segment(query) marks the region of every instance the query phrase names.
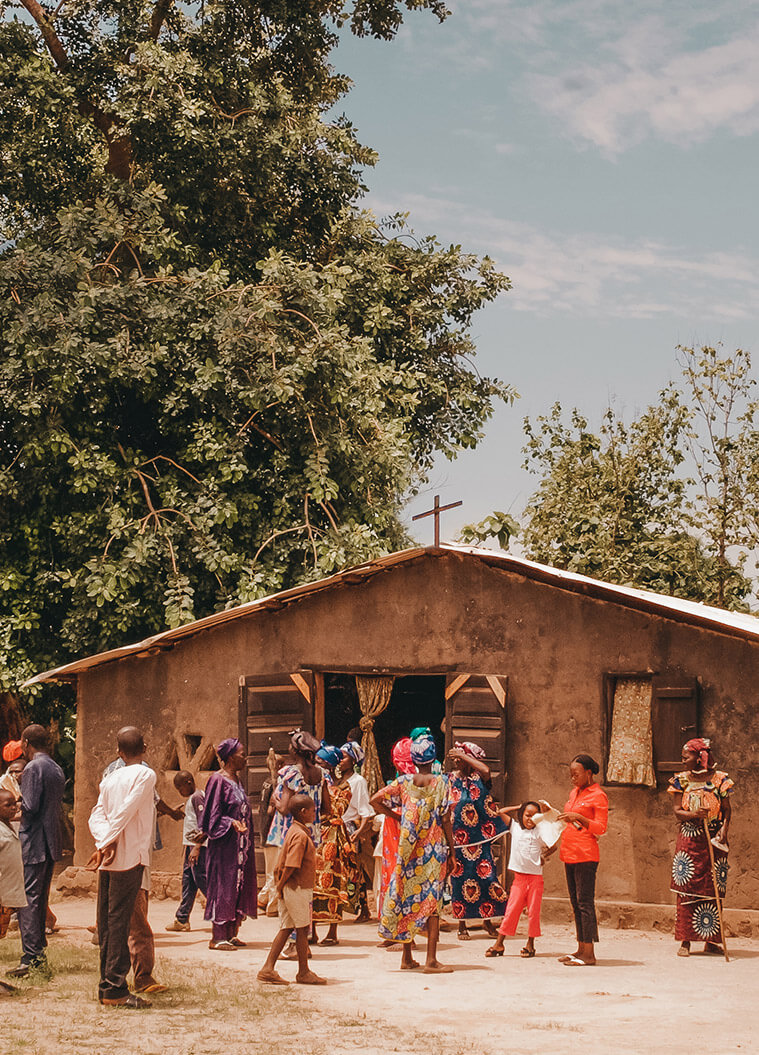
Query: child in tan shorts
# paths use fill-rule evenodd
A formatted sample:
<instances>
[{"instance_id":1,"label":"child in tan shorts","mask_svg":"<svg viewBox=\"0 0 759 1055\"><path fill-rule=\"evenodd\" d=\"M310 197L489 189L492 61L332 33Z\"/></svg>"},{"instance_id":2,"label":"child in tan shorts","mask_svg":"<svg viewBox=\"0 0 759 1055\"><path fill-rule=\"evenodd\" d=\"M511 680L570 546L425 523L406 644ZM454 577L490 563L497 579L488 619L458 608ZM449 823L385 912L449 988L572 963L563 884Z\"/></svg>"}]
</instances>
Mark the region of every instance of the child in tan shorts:
<instances>
[{"instance_id":1,"label":"child in tan shorts","mask_svg":"<svg viewBox=\"0 0 759 1055\"><path fill-rule=\"evenodd\" d=\"M295 931L298 960L297 983L323 986L327 981L310 970L308 963L308 937L311 924L313 889L315 877L315 849L308 825L312 824L315 818L315 804L309 796L297 794L291 797L288 804L288 810L293 819L280 852L274 875L279 901L280 929L274 939L267 959L258 974L259 981L283 985L290 984L275 971L276 962L283 951L291 933Z\"/></svg>"}]
</instances>

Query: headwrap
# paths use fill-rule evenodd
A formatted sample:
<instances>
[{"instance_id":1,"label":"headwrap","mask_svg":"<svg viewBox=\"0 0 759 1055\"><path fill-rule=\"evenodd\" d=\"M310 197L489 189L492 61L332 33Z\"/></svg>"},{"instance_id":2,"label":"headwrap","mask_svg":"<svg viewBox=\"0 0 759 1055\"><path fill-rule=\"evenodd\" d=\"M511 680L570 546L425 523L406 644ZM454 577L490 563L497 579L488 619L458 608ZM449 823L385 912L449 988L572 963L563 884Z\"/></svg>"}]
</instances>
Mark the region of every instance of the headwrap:
<instances>
[{"instance_id":1,"label":"headwrap","mask_svg":"<svg viewBox=\"0 0 759 1055\"><path fill-rule=\"evenodd\" d=\"M393 747L391 753L392 762L397 772L406 775L412 775L416 772L416 768L411 759L411 739L407 737L398 741Z\"/></svg>"},{"instance_id":2,"label":"headwrap","mask_svg":"<svg viewBox=\"0 0 759 1055\"><path fill-rule=\"evenodd\" d=\"M334 746L329 745L326 741L322 741L321 747L316 752L316 758L326 763L329 767L334 768L339 765L342 760L342 751Z\"/></svg>"},{"instance_id":3,"label":"headwrap","mask_svg":"<svg viewBox=\"0 0 759 1055\"><path fill-rule=\"evenodd\" d=\"M711 740L702 738L695 738L688 741L684 746L684 750L691 752L698 755L701 767L701 771L706 771L713 767L713 757L710 748Z\"/></svg>"},{"instance_id":4,"label":"headwrap","mask_svg":"<svg viewBox=\"0 0 759 1055\"><path fill-rule=\"evenodd\" d=\"M358 767L364 762L365 754L360 745L357 741L349 741L342 745L341 751L349 756Z\"/></svg>"},{"instance_id":5,"label":"headwrap","mask_svg":"<svg viewBox=\"0 0 759 1055\"><path fill-rule=\"evenodd\" d=\"M428 727L415 727L410 734L410 740L415 741L424 738L432 737L432 730Z\"/></svg>"},{"instance_id":6,"label":"headwrap","mask_svg":"<svg viewBox=\"0 0 759 1055\"><path fill-rule=\"evenodd\" d=\"M216 749L217 754L222 763L226 762L231 755L239 748L242 747L241 741L236 738L228 738L218 745Z\"/></svg>"},{"instance_id":7,"label":"headwrap","mask_svg":"<svg viewBox=\"0 0 759 1055\"><path fill-rule=\"evenodd\" d=\"M22 748L20 739L16 741L12 740L4 745L2 752L3 759L7 764L16 760L22 755Z\"/></svg>"},{"instance_id":8,"label":"headwrap","mask_svg":"<svg viewBox=\"0 0 759 1055\"><path fill-rule=\"evenodd\" d=\"M431 763L436 759L437 751L436 745L434 739L430 736L424 736L416 740L412 740L410 749L411 759L417 766Z\"/></svg>"},{"instance_id":9,"label":"headwrap","mask_svg":"<svg viewBox=\"0 0 759 1055\"><path fill-rule=\"evenodd\" d=\"M484 760L486 757L486 752L478 745L472 742L466 741L461 742L457 741L454 744L454 748L460 751L474 759L479 760Z\"/></svg>"},{"instance_id":10,"label":"headwrap","mask_svg":"<svg viewBox=\"0 0 759 1055\"><path fill-rule=\"evenodd\" d=\"M322 745L313 735L306 731L301 729L296 729L290 735L290 742L295 751L300 754L314 756Z\"/></svg>"}]
</instances>

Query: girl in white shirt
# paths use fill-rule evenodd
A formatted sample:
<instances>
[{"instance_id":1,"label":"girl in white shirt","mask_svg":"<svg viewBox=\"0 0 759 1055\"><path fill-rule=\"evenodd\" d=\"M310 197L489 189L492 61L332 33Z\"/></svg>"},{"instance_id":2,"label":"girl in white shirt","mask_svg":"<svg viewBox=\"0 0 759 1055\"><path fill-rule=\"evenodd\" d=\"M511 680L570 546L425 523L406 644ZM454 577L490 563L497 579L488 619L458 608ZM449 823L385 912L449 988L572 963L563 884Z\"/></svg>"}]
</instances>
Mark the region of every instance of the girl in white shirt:
<instances>
[{"instance_id":1,"label":"girl in white shirt","mask_svg":"<svg viewBox=\"0 0 759 1055\"><path fill-rule=\"evenodd\" d=\"M535 938L541 936L540 917L544 882L543 877L543 864L551 851L536 829L534 816L541 812L541 806L536 801L525 801L521 805L501 808L499 812L509 826L511 844L508 868L515 873L506 908L496 941L484 954L489 957L502 956L504 952L504 940L506 936L514 936L523 909L527 906L528 914L528 937L526 945L519 951L522 958L530 958L535 956ZM512 814L516 814L516 824L512 818Z\"/></svg>"}]
</instances>

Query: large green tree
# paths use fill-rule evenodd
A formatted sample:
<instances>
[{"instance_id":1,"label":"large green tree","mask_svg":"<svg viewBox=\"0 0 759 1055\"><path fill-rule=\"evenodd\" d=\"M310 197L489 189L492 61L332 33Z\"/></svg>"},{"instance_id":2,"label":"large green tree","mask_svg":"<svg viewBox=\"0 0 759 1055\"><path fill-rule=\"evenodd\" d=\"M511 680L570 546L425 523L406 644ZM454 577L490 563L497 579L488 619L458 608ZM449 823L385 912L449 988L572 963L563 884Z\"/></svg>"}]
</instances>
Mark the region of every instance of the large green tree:
<instances>
[{"instance_id":1,"label":"large green tree","mask_svg":"<svg viewBox=\"0 0 759 1055\"><path fill-rule=\"evenodd\" d=\"M10 689L39 668L252 598L403 544L399 507L440 451L449 456L477 442L495 399L511 397L511 389L472 370L469 325L473 312L509 285L489 261L411 234L402 215L382 223L360 206L363 170L375 159L335 107L349 83L329 65L338 27L346 22L357 33L392 38L406 7L445 13L440 0L236 0L178 6L169 0L82 0L50 6L26 0L0 4L0 476L5 501L0 509L0 680Z\"/></svg>"},{"instance_id":2,"label":"large green tree","mask_svg":"<svg viewBox=\"0 0 759 1055\"><path fill-rule=\"evenodd\" d=\"M528 558L615 583L632 585L734 609L745 609L751 602L755 569L748 555L759 544L759 431L750 356L740 349L726 356L719 347L678 348L682 379L661 392L658 401L628 422L612 407L606 410L597 429L575 408L567 418L558 404L534 422L526 421L525 467L539 479L524 512L520 540ZM500 523L496 514L462 537L481 540L498 535L504 549L517 524Z\"/></svg>"}]
</instances>

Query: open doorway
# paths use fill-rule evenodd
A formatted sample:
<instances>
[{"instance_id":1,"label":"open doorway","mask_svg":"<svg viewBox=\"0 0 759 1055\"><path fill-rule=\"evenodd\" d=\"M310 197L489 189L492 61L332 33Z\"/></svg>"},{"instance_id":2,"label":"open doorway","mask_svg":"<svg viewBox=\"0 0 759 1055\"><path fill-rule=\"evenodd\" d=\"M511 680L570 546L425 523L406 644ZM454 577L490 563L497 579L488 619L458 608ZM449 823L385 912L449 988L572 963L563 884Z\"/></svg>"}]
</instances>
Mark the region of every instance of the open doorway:
<instances>
[{"instance_id":1,"label":"open doorway","mask_svg":"<svg viewBox=\"0 0 759 1055\"><path fill-rule=\"evenodd\" d=\"M428 726L434 735L440 761L444 759L445 735L442 727L446 708L444 675L410 675L396 678L388 708L375 720L374 731L380 763L385 780L391 780L395 774L390 755L392 746L417 726ZM325 740L338 746L344 742L350 732L358 731L361 715L354 674L325 674ZM360 732L355 738L361 740Z\"/></svg>"}]
</instances>

